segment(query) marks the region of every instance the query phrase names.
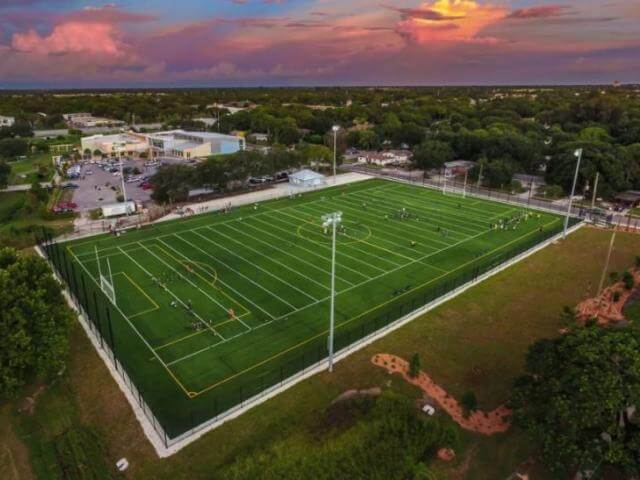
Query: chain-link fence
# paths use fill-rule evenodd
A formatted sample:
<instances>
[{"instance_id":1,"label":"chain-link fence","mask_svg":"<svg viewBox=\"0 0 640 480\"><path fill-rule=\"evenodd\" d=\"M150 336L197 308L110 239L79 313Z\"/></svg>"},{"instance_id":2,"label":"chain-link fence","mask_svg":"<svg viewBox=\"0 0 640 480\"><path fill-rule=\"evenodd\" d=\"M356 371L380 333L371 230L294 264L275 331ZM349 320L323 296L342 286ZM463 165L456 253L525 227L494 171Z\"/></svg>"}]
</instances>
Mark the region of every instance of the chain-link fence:
<instances>
[{"instance_id":1,"label":"chain-link fence","mask_svg":"<svg viewBox=\"0 0 640 480\"><path fill-rule=\"evenodd\" d=\"M164 448L188 442L191 436L284 388L307 375L326 367L327 354L327 337L319 336L300 347L284 352L274 360L260 363L222 382L217 386L192 398L177 389L160 358L153 358L154 351L118 306L109 301L94 278L86 268L74 260L63 244L54 242L44 231L38 245L61 280L67 285L70 296L87 323L87 329L106 356L153 429ZM422 312L461 289L485 277L556 238L561 234L562 225L558 223L554 228L531 232L517 243L476 258L464 267L407 291L370 313L346 320L337 325L335 335L336 356L347 354L418 312ZM574 226L581 221L572 217L570 226Z\"/></svg>"}]
</instances>

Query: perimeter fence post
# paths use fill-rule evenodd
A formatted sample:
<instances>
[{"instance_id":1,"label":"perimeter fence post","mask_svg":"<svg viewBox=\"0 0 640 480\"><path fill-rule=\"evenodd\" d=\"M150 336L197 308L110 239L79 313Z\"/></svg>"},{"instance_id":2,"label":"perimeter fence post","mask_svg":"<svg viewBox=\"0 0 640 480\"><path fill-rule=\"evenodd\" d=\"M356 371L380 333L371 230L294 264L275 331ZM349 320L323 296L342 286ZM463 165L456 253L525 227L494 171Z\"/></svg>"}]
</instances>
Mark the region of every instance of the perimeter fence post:
<instances>
[{"instance_id":1,"label":"perimeter fence post","mask_svg":"<svg viewBox=\"0 0 640 480\"><path fill-rule=\"evenodd\" d=\"M116 348L114 338L111 321L110 309L107 305L106 310L107 314L108 328L110 336L111 342L111 348L113 357L115 360L116 354ZM116 371L118 367L116 362Z\"/></svg>"}]
</instances>

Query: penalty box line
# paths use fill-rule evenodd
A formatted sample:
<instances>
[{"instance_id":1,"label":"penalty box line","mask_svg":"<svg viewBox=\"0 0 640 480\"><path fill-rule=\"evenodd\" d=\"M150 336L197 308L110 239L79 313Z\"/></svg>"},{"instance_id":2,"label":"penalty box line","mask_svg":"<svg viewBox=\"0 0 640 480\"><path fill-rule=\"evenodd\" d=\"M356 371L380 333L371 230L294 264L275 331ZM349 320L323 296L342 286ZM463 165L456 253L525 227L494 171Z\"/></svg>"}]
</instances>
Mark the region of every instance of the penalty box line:
<instances>
[{"instance_id":1,"label":"penalty box line","mask_svg":"<svg viewBox=\"0 0 640 480\"><path fill-rule=\"evenodd\" d=\"M110 302L125 320L130 327L147 348L148 348L179 388L190 398L194 392L190 392L180 381L170 368L155 351L146 339L119 307L116 303ZM66 248L69 252L69 253L75 261L85 272L101 292L103 292L99 284L89 271L82 261L78 258L74 252L67 246ZM114 358L116 354L113 352Z\"/></svg>"}]
</instances>

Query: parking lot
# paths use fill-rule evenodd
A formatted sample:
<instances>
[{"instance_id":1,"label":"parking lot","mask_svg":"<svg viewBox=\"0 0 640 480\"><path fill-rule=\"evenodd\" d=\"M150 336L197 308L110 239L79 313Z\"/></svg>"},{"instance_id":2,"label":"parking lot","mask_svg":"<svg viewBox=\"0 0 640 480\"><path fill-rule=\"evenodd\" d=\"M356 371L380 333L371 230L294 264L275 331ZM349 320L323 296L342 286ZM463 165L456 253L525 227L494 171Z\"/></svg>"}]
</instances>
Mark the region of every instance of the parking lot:
<instances>
[{"instance_id":1,"label":"parking lot","mask_svg":"<svg viewBox=\"0 0 640 480\"><path fill-rule=\"evenodd\" d=\"M78 187L74 189L73 202L77 204L78 210L83 211L90 210L117 202L117 197L121 189L121 178L118 163L104 162L92 162L88 161L81 164L79 178L65 180L64 184L72 184ZM132 176L131 181L125 181L126 198L132 200L139 204L149 202L152 190L143 188L144 181L155 173L157 165L147 165L144 160L127 159L122 166L125 170L130 169L136 173L125 174L125 180Z\"/></svg>"}]
</instances>

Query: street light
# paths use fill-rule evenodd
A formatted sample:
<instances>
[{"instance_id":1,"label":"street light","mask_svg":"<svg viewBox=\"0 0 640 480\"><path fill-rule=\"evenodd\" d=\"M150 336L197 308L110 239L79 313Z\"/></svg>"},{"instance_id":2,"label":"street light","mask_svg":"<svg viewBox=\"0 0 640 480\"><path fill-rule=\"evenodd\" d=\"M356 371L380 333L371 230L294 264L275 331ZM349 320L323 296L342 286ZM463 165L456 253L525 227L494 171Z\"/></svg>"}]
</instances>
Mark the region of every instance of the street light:
<instances>
[{"instance_id":1,"label":"street light","mask_svg":"<svg viewBox=\"0 0 640 480\"><path fill-rule=\"evenodd\" d=\"M340 126L336 125L335 124L332 128L334 139L334 145L333 166L333 180L334 186L336 183L336 170L337 148L337 134L340 129Z\"/></svg>"},{"instance_id":2,"label":"street light","mask_svg":"<svg viewBox=\"0 0 640 480\"><path fill-rule=\"evenodd\" d=\"M332 228L332 249L331 282L330 319L329 335L328 340L329 364L328 368L329 372L333 371L334 338L334 327L335 293L335 269L336 263L335 259L336 255L336 231L342 220L342 212L336 212L324 215L321 218L323 222L322 225L325 230L330 227Z\"/></svg>"},{"instance_id":3,"label":"street light","mask_svg":"<svg viewBox=\"0 0 640 480\"><path fill-rule=\"evenodd\" d=\"M582 148L575 150L574 154L577 158L576 168L572 188L569 200L567 212L564 224L563 238L566 238L567 234L568 227L572 206L573 199L575 192L582 156L583 150Z\"/></svg>"}]
</instances>

